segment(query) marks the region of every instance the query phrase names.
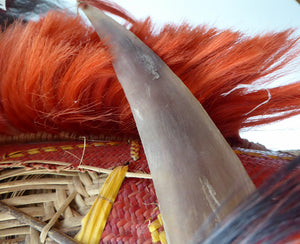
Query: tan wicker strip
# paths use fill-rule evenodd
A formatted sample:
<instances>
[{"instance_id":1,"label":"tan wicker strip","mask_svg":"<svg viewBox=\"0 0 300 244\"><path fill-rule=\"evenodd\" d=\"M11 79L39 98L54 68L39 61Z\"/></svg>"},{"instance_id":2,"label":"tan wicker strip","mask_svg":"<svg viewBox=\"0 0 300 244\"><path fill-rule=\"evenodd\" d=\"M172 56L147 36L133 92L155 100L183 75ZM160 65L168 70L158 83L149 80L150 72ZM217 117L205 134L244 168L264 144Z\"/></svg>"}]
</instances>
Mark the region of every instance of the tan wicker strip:
<instances>
[{"instance_id":1,"label":"tan wicker strip","mask_svg":"<svg viewBox=\"0 0 300 244\"><path fill-rule=\"evenodd\" d=\"M45 223L35 218L16 208L8 205L3 202L0 201L0 210L8 212L15 217L22 223L24 223L38 230L38 231L42 231L45 225ZM55 241L59 243L70 244L74 244L78 243L77 241L60 231L54 228L48 232L49 237L50 237ZM30 229L27 227L22 227L18 229L23 230L18 233L18 234L22 234L27 232Z\"/></svg>"}]
</instances>

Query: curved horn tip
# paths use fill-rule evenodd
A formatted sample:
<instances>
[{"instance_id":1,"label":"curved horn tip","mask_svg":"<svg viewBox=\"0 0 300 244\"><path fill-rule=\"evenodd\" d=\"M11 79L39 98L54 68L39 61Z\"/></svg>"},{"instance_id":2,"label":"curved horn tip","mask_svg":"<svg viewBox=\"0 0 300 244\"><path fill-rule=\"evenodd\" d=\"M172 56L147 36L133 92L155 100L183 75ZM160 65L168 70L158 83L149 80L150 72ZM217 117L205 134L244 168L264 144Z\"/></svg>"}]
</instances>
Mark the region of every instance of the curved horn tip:
<instances>
[{"instance_id":1,"label":"curved horn tip","mask_svg":"<svg viewBox=\"0 0 300 244\"><path fill-rule=\"evenodd\" d=\"M157 55L133 34L95 8L90 7L84 11L90 19L100 37L109 38L109 47L114 57L114 68L128 100L136 122L149 165L160 206L168 241L172 243L186 243L210 215L216 211L220 203L227 201L227 207L216 217L216 221L222 220L238 204L255 189L252 182L241 163L201 105L179 79ZM233 198L228 199L230 188L238 192Z\"/></svg>"}]
</instances>

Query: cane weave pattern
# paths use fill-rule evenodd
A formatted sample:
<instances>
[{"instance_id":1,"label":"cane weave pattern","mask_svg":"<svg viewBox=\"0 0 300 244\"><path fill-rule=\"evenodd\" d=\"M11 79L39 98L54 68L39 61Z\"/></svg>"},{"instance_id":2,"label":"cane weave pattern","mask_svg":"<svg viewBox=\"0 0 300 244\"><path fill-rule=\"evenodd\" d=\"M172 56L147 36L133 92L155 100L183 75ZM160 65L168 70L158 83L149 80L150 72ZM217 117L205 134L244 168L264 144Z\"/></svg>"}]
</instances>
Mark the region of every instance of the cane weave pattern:
<instances>
[{"instance_id":1,"label":"cane weave pattern","mask_svg":"<svg viewBox=\"0 0 300 244\"><path fill-rule=\"evenodd\" d=\"M82 218L86 215L96 198L109 172L114 168L127 165L129 174L134 174L131 178L126 177L120 189L107 220L106 225L102 234L100 243L165 243L164 231L159 218L160 211L157 207L158 203L152 181L149 176L149 170L143 149L139 141L86 141L70 141L66 142L40 143L36 144L3 145L0 149L0 169L2 169L0 176L0 198L6 203L16 207L47 223L64 203L75 189L77 193L74 199L58 218L54 226L73 237L80 230ZM295 156L288 153L277 153L269 151L261 151L239 148L234 148L235 152L241 160L247 171L257 186L261 185L269 176L292 160ZM14 217L1 212L0 217L0 240L17 242L38 240L40 233L25 225L19 223ZM107 173L100 173L102 168Z\"/></svg>"}]
</instances>

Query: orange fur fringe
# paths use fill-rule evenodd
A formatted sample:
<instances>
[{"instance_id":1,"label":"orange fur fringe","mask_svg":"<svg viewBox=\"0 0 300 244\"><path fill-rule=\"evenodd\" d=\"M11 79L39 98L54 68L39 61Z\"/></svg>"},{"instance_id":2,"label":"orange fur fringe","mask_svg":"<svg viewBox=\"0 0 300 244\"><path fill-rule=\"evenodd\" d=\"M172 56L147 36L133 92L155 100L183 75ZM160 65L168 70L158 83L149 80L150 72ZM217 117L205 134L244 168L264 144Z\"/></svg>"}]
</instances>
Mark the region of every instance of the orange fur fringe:
<instances>
[{"instance_id":1,"label":"orange fur fringe","mask_svg":"<svg viewBox=\"0 0 300 244\"><path fill-rule=\"evenodd\" d=\"M0 134L15 135L22 133L34 133L42 131L57 134L63 131L84 135L118 135L137 136L137 130L129 106L112 67L112 58L106 46L101 42L92 28L87 26L80 18L57 12L51 12L37 22L31 21L25 25L16 23L0 34ZM155 51L184 82L203 106L226 138L239 138L239 130L244 127L255 126L286 118L300 113L300 83L296 82L288 85L268 89L250 90L244 87L236 89L239 84L251 85L258 81L265 86L271 84L281 73L282 68L292 62L299 54L299 38L292 38L292 30L261 35L250 38L240 33L228 30L222 31L204 26L192 27L187 24L179 26L167 25L158 32L154 32L154 27L149 18L139 23L123 11L117 12L112 9L118 9L113 6L107 10L121 16L131 22L131 31ZM269 115L266 117L250 119L260 115Z\"/></svg>"}]
</instances>

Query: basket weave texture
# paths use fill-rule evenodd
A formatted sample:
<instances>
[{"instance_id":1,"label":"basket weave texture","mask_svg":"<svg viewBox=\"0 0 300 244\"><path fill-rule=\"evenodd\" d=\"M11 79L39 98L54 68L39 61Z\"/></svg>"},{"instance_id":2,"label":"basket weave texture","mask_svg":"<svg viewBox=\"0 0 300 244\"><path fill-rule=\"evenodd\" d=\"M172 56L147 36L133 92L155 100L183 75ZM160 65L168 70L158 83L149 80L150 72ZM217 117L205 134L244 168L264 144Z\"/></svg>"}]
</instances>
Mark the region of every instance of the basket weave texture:
<instances>
[{"instance_id":1,"label":"basket weave texture","mask_svg":"<svg viewBox=\"0 0 300 244\"><path fill-rule=\"evenodd\" d=\"M101 169L111 169L121 165L129 165L129 172L136 173L126 178L121 187L108 219L106 226L102 235L100 243L159 243L159 234L163 232L163 227L158 224L159 208L152 181L149 177L149 170L143 149L138 141L71 141L63 142L2 145L0 151L1 158L0 167L0 199L9 205L14 206L47 223L64 203L70 194L75 191L74 198L66 208L55 223L54 227L73 237L80 229L82 219L88 211L96 198L103 183L107 177L107 173L101 173ZM247 170L257 187L261 185L269 176L293 159L294 155L287 153L276 153L269 151L258 151L240 148L233 148ZM22 224L12 216L4 212L0 212L0 242L11 243L39 243L39 232L28 226ZM47 243L53 243L51 239L47 237Z\"/></svg>"}]
</instances>

